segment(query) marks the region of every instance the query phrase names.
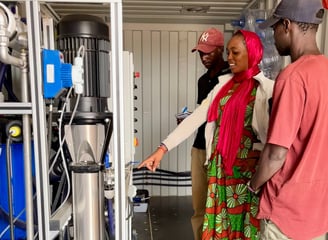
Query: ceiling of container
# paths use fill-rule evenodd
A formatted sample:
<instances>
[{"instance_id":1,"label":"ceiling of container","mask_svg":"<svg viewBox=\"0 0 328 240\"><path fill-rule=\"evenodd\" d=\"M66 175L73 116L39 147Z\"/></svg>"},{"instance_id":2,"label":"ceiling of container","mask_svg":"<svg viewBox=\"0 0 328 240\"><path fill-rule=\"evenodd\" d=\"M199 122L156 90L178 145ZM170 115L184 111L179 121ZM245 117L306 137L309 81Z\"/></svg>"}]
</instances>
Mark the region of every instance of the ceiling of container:
<instances>
[{"instance_id":1,"label":"ceiling of container","mask_svg":"<svg viewBox=\"0 0 328 240\"><path fill-rule=\"evenodd\" d=\"M229 23L234 19L238 19L241 13L244 9L257 7L259 0L216 0L210 1L188 0L122 0L123 16L123 22L136 23L187 23L210 24L222 24ZM58 20L64 16L70 14L89 14L96 15L103 18L106 21L108 21L109 15L109 3L91 3L92 1L89 3L81 3L57 2L48 3L43 6L46 10L53 14Z\"/></svg>"}]
</instances>

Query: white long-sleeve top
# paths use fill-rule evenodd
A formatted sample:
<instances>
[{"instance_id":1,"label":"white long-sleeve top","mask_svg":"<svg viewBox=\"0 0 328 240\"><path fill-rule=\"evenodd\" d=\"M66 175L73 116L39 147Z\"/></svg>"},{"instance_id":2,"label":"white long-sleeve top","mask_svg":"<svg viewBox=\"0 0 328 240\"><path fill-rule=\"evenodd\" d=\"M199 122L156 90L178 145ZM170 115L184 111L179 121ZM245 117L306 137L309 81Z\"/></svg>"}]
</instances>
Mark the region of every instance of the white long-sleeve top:
<instances>
[{"instance_id":1,"label":"white long-sleeve top","mask_svg":"<svg viewBox=\"0 0 328 240\"><path fill-rule=\"evenodd\" d=\"M213 100L218 92L222 87L225 84L232 78L232 74L227 74L219 77L219 82L197 108L172 131L163 142L169 151L178 145L186 139L204 123L207 119L208 110ZM271 99L274 82L264 76L262 72L253 77L259 82L259 84L256 95L253 113L252 124L253 129L260 143L254 143L253 148L261 151L266 141L269 118L269 97ZM206 159L209 159L212 149L212 140L217 122L207 122L205 129L206 151Z\"/></svg>"}]
</instances>

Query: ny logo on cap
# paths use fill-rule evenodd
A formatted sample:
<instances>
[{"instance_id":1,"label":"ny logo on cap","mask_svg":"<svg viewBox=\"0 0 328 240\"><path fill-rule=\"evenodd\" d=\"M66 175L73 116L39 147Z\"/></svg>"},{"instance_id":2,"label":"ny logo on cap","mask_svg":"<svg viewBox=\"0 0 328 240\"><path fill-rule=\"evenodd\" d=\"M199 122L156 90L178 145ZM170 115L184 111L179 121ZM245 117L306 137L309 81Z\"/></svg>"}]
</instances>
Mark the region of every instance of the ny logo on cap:
<instances>
[{"instance_id":1,"label":"ny logo on cap","mask_svg":"<svg viewBox=\"0 0 328 240\"><path fill-rule=\"evenodd\" d=\"M207 32L205 32L201 35L200 40L202 42L207 42L208 36L209 38L209 33Z\"/></svg>"}]
</instances>

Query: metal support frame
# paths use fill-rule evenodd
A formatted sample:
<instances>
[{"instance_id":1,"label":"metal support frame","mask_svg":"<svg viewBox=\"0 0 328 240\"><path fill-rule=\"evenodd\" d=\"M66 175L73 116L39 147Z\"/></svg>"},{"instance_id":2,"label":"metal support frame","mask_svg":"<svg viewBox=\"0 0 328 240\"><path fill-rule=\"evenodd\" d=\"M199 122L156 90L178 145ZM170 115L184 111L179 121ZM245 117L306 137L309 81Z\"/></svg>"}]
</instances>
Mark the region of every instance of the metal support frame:
<instances>
[{"instance_id":1,"label":"metal support frame","mask_svg":"<svg viewBox=\"0 0 328 240\"><path fill-rule=\"evenodd\" d=\"M126 213L126 190L125 167L125 154L124 150L125 140L125 134L124 123L120 120L125 119L124 110L123 66L122 20L122 3L120 1L115 3L111 3L111 56L111 78L113 85L112 95L113 101L113 122L114 126L113 135L113 152L115 171L115 199L120 200L115 202L115 239L128 239L131 237L126 235L125 223Z\"/></svg>"},{"instance_id":2,"label":"metal support frame","mask_svg":"<svg viewBox=\"0 0 328 240\"><path fill-rule=\"evenodd\" d=\"M0 114L32 114L32 104L30 103L25 103L7 102L1 102L0 105Z\"/></svg>"},{"instance_id":3,"label":"metal support frame","mask_svg":"<svg viewBox=\"0 0 328 240\"><path fill-rule=\"evenodd\" d=\"M32 104L33 134L34 132L34 150L35 162L36 184L37 204L38 218L38 235L39 239L50 239L50 228L49 224L50 214L49 188L48 161L49 161L47 152L46 119L46 115L45 106L43 98L41 60L41 40L40 33L41 31L39 13L39 5L38 1L32 0L26 0L26 9L28 33L28 40L30 75L31 98Z\"/></svg>"}]
</instances>

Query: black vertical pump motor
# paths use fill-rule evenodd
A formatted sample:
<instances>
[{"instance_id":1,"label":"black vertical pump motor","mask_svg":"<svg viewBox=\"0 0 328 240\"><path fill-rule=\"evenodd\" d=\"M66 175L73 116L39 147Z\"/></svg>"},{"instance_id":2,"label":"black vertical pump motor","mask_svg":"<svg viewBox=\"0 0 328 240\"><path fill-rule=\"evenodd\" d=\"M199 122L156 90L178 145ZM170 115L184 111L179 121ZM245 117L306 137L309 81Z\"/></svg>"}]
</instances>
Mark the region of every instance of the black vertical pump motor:
<instances>
[{"instance_id":1,"label":"black vertical pump motor","mask_svg":"<svg viewBox=\"0 0 328 240\"><path fill-rule=\"evenodd\" d=\"M110 83L109 60L109 51L110 47L109 36L109 26L100 18L95 16L89 15L74 14L65 16L61 19L57 26L57 49L63 53L65 62L74 64L72 63L81 45L85 46L84 67L84 93L80 100L75 119L78 119L82 121L92 122L96 120L101 120L105 117L104 113L108 112L107 100L110 96ZM73 98L71 106L74 106L74 100Z\"/></svg>"}]
</instances>

